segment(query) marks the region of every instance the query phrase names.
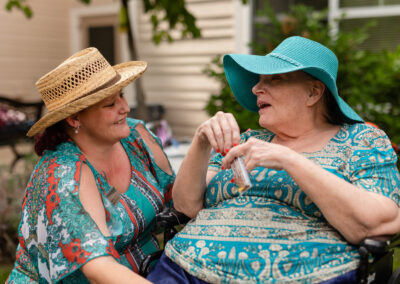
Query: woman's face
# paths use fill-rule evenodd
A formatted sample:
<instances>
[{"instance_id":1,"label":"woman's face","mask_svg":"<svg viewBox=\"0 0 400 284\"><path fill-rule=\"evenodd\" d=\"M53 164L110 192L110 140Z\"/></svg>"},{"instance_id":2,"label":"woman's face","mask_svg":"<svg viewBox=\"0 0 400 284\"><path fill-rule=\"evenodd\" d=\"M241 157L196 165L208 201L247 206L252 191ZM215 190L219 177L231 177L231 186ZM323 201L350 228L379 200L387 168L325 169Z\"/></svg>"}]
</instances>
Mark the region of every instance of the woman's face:
<instances>
[{"instance_id":1,"label":"woman's face","mask_svg":"<svg viewBox=\"0 0 400 284\"><path fill-rule=\"evenodd\" d=\"M311 83L314 79L301 71L298 71L289 73L269 75L261 75L258 83L252 88L252 92L257 96L257 104L259 108L259 125L272 131L281 126L288 126L292 125L300 119L305 113L311 110L307 106L307 99L311 91Z\"/></svg>"},{"instance_id":2,"label":"woman's face","mask_svg":"<svg viewBox=\"0 0 400 284\"><path fill-rule=\"evenodd\" d=\"M114 143L126 137L130 134L130 130L127 124L126 119L130 109L120 90L118 92L81 112L78 116L81 126L79 130L82 134L94 139L98 142L107 142Z\"/></svg>"}]
</instances>

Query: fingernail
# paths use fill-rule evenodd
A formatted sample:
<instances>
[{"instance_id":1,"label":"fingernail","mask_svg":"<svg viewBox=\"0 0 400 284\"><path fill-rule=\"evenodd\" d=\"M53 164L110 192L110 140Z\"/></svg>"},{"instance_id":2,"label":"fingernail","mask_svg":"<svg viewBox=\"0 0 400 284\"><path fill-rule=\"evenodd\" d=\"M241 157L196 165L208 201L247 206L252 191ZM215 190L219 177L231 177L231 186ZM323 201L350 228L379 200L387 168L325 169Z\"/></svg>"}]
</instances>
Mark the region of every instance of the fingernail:
<instances>
[{"instance_id":1,"label":"fingernail","mask_svg":"<svg viewBox=\"0 0 400 284\"><path fill-rule=\"evenodd\" d=\"M229 148L228 147L225 151L227 154L229 152Z\"/></svg>"},{"instance_id":2,"label":"fingernail","mask_svg":"<svg viewBox=\"0 0 400 284\"><path fill-rule=\"evenodd\" d=\"M221 164L221 169L224 170L224 168Z\"/></svg>"},{"instance_id":3,"label":"fingernail","mask_svg":"<svg viewBox=\"0 0 400 284\"><path fill-rule=\"evenodd\" d=\"M220 151L220 149L217 149L216 152L219 153Z\"/></svg>"},{"instance_id":4,"label":"fingernail","mask_svg":"<svg viewBox=\"0 0 400 284\"><path fill-rule=\"evenodd\" d=\"M227 155L223 152L220 154L223 156Z\"/></svg>"},{"instance_id":5,"label":"fingernail","mask_svg":"<svg viewBox=\"0 0 400 284\"><path fill-rule=\"evenodd\" d=\"M232 177L231 182L234 183L235 179L233 178Z\"/></svg>"},{"instance_id":6,"label":"fingernail","mask_svg":"<svg viewBox=\"0 0 400 284\"><path fill-rule=\"evenodd\" d=\"M234 142L233 146L237 146L239 144L235 143Z\"/></svg>"}]
</instances>

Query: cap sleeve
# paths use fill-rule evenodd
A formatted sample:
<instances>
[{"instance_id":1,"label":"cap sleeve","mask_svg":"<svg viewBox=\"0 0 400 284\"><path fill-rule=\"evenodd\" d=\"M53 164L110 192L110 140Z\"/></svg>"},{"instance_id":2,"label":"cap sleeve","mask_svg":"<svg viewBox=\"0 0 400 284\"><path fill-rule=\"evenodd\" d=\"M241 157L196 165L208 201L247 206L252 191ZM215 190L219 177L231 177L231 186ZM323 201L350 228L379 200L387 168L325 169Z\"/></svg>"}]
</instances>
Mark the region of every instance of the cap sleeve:
<instances>
[{"instance_id":1,"label":"cap sleeve","mask_svg":"<svg viewBox=\"0 0 400 284\"><path fill-rule=\"evenodd\" d=\"M103 200L106 211L107 224L110 230L111 237L104 236L88 213L84 209L79 198L79 182L83 159L79 154L73 155L69 154L60 155L60 153L56 156L49 156L42 160L40 166L36 168L27 189L28 193L24 202L23 214L19 232L23 240L23 245L32 259L37 258L40 277L56 282L74 272L90 260L103 255L111 255L118 259L119 255L114 248L113 241L122 231L122 223L110 202L105 197Z\"/></svg>"},{"instance_id":2,"label":"cap sleeve","mask_svg":"<svg viewBox=\"0 0 400 284\"><path fill-rule=\"evenodd\" d=\"M352 183L359 187L385 196L391 199L400 205L400 178L396 163L397 163L397 157L392 147L389 139L383 131L370 126L363 125L359 125L360 130L355 136L352 142L352 155L350 158L350 179Z\"/></svg>"}]
</instances>

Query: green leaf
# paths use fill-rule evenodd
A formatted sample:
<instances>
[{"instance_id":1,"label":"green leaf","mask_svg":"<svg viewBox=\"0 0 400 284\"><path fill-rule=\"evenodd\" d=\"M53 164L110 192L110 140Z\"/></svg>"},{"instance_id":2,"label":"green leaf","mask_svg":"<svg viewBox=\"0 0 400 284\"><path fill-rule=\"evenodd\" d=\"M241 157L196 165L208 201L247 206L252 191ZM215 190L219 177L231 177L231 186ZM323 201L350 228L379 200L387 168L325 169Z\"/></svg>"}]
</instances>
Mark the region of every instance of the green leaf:
<instances>
[{"instance_id":1,"label":"green leaf","mask_svg":"<svg viewBox=\"0 0 400 284\"><path fill-rule=\"evenodd\" d=\"M24 8L23 6L23 11L27 18L31 18L33 16L32 9L31 11L30 7L26 6Z\"/></svg>"}]
</instances>

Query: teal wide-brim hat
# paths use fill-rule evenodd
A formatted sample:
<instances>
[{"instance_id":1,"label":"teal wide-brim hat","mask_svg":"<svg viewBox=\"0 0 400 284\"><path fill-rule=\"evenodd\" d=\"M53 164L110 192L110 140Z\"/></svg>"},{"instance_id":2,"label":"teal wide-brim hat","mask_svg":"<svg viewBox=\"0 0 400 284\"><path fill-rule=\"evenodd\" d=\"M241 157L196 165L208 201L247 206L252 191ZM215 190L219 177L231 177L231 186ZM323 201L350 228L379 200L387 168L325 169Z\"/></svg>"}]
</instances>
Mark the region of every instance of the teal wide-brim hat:
<instances>
[{"instance_id":1,"label":"teal wide-brim hat","mask_svg":"<svg viewBox=\"0 0 400 284\"><path fill-rule=\"evenodd\" d=\"M228 54L224 56L223 62L226 78L238 102L245 108L254 112L258 112L257 98L252 92L252 88L259 82L259 75L268 75L292 72L300 70L305 72L317 79L323 82L330 91L336 101L339 108L347 123L363 122L362 118L339 96L336 84L337 73L338 69L338 61L336 55L329 49L321 44L306 38L298 36L294 36L288 38L283 41L270 53L264 56L251 55L247 54Z\"/></svg>"}]
</instances>

